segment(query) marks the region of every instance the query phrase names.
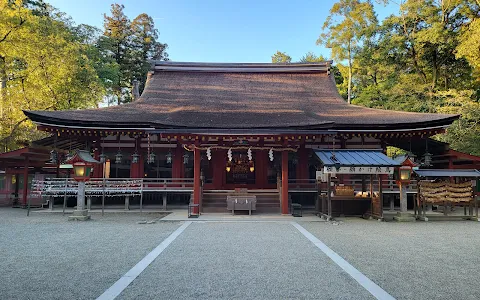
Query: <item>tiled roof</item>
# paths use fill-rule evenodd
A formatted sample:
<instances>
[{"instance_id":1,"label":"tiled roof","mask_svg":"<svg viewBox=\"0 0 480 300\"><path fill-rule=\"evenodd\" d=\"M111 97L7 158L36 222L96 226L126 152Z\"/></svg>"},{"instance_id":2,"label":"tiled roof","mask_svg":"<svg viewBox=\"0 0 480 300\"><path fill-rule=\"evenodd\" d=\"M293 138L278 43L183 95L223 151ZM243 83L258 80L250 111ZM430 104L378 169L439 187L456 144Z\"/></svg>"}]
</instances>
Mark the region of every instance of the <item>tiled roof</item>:
<instances>
[{"instance_id":1,"label":"tiled roof","mask_svg":"<svg viewBox=\"0 0 480 300\"><path fill-rule=\"evenodd\" d=\"M339 95L332 77L329 73L329 62L317 64L223 64L158 62L152 68L153 72L141 97L132 103L112 107L82 110L48 111L25 111L26 115L34 121L45 124L56 125L94 127L117 127L126 126L140 128L150 127L163 128L259 129L278 128L310 129L329 128L371 128L391 128L402 129L448 125L459 116L440 114L429 114L372 109L348 104Z\"/></svg>"}]
</instances>

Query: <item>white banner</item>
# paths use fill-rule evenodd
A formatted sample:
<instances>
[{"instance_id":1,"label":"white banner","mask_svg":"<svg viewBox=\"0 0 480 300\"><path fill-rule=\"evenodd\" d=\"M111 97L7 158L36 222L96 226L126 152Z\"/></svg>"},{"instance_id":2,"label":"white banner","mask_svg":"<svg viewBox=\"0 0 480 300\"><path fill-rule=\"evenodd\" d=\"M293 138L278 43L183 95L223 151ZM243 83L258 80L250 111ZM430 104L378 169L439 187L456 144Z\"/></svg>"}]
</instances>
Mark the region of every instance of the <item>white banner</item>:
<instances>
[{"instance_id":1,"label":"white banner","mask_svg":"<svg viewBox=\"0 0 480 300\"><path fill-rule=\"evenodd\" d=\"M338 168L331 166L324 166L324 173L348 174L393 174L394 170L394 167L373 167L369 166L351 167L342 167Z\"/></svg>"}]
</instances>

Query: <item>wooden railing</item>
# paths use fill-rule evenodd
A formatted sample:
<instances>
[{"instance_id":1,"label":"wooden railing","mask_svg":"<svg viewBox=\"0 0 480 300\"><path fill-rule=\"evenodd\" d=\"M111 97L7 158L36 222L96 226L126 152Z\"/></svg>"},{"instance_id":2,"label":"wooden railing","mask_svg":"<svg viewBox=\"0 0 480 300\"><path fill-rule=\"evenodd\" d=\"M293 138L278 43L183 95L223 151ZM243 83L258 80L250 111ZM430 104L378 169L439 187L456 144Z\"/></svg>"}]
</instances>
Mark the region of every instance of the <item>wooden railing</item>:
<instances>
[{"instance_id":1,"label":"wooden railing","mask_svg":"<svg viewBox=\"0 0 480 300\"><path fill-rule=\"evenodd\" d=\"M160 191L173 192L188 192L193 191L193 179L161 178L135 179L137 178L93 178L86 182L85 191L85 196L96 196L106 194L110 196L135 195L145 192L156 192ZM57 196L76 195L78 190L78 182L70 178L47 178L43 180L34 180L32 184L31 195L52 196Z\"/></svg>"},{"instance_id":2,"label":"wooden railing","mask_svg":"<svg viewBox=\"0 0 480 300\"><path fill-rule=\"evenodd\" d=\"M288 182L289 191L294 192L306 192L317 191L318 189L317 180L313 179L289 179Z\"/></svg>"},{"instance_id":3,"label":"wooden railing","mask_svg":"<svg viewBox=\"0 0 480 300\"><path fill-rule=\"evenodd\" d=\"M337 185L341 185L353 187L355 191L370 191L370 181L368 177L364 180L358 179L346 179L341 181L333 177L332 181ZM399 193L399 187L396 182L392 179L388 179L386 180L382 180L382 193ZM417 193L417 180L412 180L407 186L407 193ZM374 177L373 184L373 191L379 191L379 186L378 181ZM328 183L324 182L319 183L322 192L327 190L327 184Z\"/></svg>"}]
</instances>

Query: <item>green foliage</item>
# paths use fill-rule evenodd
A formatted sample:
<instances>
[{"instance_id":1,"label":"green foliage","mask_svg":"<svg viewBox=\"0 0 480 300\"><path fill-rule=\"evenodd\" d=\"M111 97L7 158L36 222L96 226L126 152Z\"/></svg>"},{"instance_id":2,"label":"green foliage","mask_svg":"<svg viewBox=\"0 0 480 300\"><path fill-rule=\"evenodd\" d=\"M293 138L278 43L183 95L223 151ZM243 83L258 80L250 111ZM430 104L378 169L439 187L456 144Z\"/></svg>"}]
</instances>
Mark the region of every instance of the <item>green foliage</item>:
<instances>
[{"instance_id":1,"label":"green foliage","mask_svg":"<svg viewBox=\"0 0 480 300\"><path fill-rule=\"evenodd\" d=\"M301 57L299 62L304 63L308 63L323 62L327 60L321 55L318 56L312 52L308 52L303 56Z\"/></svg>"},{"instance_id":2,"label":"green foliage","mask_svg":"<svg viewBox=\"0 0 480 300\"><path fill-rule=\"evenodd\" d=\"M145 14L141 14L131 22L123 13L123 5L112 5L112 16L105 16L105 33L92 26L82 24L77 26L64 14L41 0L0 0L0 139L1 151L11 150L42 136L26 118L21 110L59 110L97 107L101 101L110 100L120 104L131 100L130 94L131 84L134 79L140 80L143 88L149 66L148 59L168 59L165 49L168 45L157 42L158 32L154 26L152 18Z\"/></svg>"},{"instance_id":3,"label":"green foliage","mask_svg":"<svg viewBox=\"0 0 480 300\"><path fill-rule=\"evenodd\" d=\"M332 49L332 58L339 62L347 60L348 71L347 84L347 101L351 104L352 92L353 68L353 58L365 39L371 36L377 25L377 19L371 2L358 0L341 0L334 4L330 10L330 14L324 23L323 28L324 32L320 36L316 43Z\"/></svg>"},{"instance_id":4,"label":"green foliage","mask_svg":"<svg viewBox=\"0 0 480 300\"><path fill-rule=\"evenodd\" d=\"M396 110L437 113L453 113L462 115L461 119L453 124L447 133L436 138L450 143L452 148L460 151L480 155L480 118L478 112L480 89L479 75L480 59L480 49L479 45L480 27L477 20L480 15L480 6L478 0L456 0L446 1L420 0L405 0L400 3L398 14L394 14L387 18L378 27L371 27L355 50L352 61L352 103L369 107ZM347 80L349 69L339 64L339 69ZM346 89L344 83L338 86L341 92Z\"/></svg>"},{"instance_id":5,"label":"green foliage","mask_svg":"<svg viewBox=\"0 0 480 300\"><path fill-rule=\"evenodd\" d=\"M277 51L271 58L272 59L272 63L291 63L292 58L287 54L284 52Z\"/></svg>"},{"instance_id":6,"label":"green foliage","mask_svg":"<svg viewBox=\"0 0 480 300\"><path fill-rule=\"evenodd\" d=\"M71 109L93 107L103 98L105 92L91 61L86 54L86 47L79 42L68 24L59 13L49 6L39 6L41 2L29 2L0 0L0 134L0 139L3 152L12 149L38 135L35 131L34 125L27 121L21 110L50 110Z\"/></svg>"},{"instance_id":7,"label":"green foliage","mask_svg":"<svg viewBox=\"0 0 480 300\"><path fill-rule=\"evenodd\" d=\"M158 41L159 31L155 28L153 19L148 15L144 13L139 15L131 22L123 12L124 6L117 4L112 4L111 9L111 15L104 14L104 35L99 43L102 56L113 60L107 65L111 71L109 78L111 93L116 99L117 104L129 102L132 100L131 90L133 81L140 80L140 92L142 92L146 81L146 76L150 66L149 60L168 60L168 55L166 52L167 44L163 44Z\"/></svg>"}]
</instances>

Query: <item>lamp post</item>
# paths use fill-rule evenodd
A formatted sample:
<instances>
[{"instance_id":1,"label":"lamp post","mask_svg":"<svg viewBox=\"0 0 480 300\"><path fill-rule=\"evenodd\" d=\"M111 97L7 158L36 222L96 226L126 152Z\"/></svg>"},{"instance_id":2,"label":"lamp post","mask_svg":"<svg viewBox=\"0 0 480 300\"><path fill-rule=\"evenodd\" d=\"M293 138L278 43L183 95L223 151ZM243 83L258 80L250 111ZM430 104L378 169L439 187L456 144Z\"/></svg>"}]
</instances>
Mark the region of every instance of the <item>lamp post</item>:
<instances>
[{"instance_id":1,"label":"lamp post","mask_svg":"<svg viewBox=\"0 0 480 300\"><path fill-rule=\"evenodd\" d=\"M89 180L91 175L93 172L94 163L95 164L101 163L92 157L88 151L80 150L76 150L75 155L66 162L73 165L73 177L78 183L77 201L77 205L76 209L70 217L69 215L69 220L75 220L84 221L90 219L90 215L88 215L88 211L85 207L85 182Z\"/></svg>"},{"instance_id":2,"label":"lamp post","mask_svg":"<svg viewBox=\"0 0 480 300\"><path fill-rule=\"evenodd\" d=\"M399 188L400 194L400 210L394 218L394 220L403 222L414 221L416 220L412 215L407 212L407 185L411 182L412 168L415 164L410 160L407 157L401 166L396 168L394 172L394 177Z\"/></svg>"}]
</instances>

